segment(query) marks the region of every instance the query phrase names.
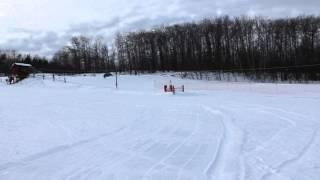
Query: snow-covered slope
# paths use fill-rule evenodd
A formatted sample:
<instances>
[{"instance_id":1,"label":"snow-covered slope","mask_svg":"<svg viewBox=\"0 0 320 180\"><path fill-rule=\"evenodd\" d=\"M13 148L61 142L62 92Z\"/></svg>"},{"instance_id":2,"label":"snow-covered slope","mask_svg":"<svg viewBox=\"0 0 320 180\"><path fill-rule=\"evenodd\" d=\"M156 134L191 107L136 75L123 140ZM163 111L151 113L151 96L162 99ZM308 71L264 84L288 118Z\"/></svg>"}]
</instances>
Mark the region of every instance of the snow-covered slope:
<instances>
[{"instance_id":1,"label":"snow-covered slope","mask_svg":"<svg viewBox=\"0 0 320 180\"><path fill-rule=\"evenodd\" d=\"M253 83L232 83L180 80L169 76L157 75L131 76L124 75L119 77L119 90L114 89L114 76L103 80L102 75L92 76L79 76L67 77L67 83L63 83L63 77L58 77L54 83L48 74L44 81L41 77L27 79L10 87L0 82L0 180L73 180L89 179L96 180L247 180L316 180L320 178L320 134L318 130L320 126L320 85L261 84ZM171 80L174 84L186 85L186 92L174 95L162 93L162 84Z\"/></svg>"}]
</instances>

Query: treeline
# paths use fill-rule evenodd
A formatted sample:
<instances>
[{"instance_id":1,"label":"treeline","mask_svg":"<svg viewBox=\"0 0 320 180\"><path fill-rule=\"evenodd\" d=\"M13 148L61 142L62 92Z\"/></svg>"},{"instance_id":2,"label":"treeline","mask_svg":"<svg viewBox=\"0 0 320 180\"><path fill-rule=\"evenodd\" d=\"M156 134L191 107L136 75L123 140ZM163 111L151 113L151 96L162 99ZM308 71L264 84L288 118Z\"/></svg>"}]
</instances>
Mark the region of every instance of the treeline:
<instances>
[{"instance_id":1,"label":"treeline","mask_svg":"<svg viewBox=\"0 0 320 180\"><path fill-rule=\"evenodd\" d=\"M53 57L52 62L59 66L61 71L73 72L78 73L100 72L113 71L115 68L115 54L114 50L110 53L109 47L102 37L91 38L83 36L76 37L72 37L70 45L66 46L57 52Z\"/></svg>"},{"instance_id":2,"label":"treeline","mask_svg":"<svg viewBox=\"0 0 320 180\"><path fill-rule=\"evenodd\" d=\"M231 18L227 16L211 19L207 19L197 23L187 23L173 26L161 27L148 31L133 32L124 34L118 34L116 38L116 43L119 66L120 70L134 72L177 71L212 71L224 73L240 73L252 79L313 80L320 80L320 65L315 65L320 63L320 17L308 16L303 16L294 18L276 19L239 17Z\"/></svg>"},{"instance_id":3,"label":"treeline","mask_svg":"<svg viewBox=\"0 0 320 180\"><path fill-rule=\"evenodd\" d=\"M70 45L64 47L53 55L52 60L45 57L33 56L28 54L24 54L18 53L14 50L0 51L0 73L8 74L13 63L17 62L31 64L36 70L40 72L51 73L70 73L74 74L79 73L91 73L106 72L115 71L115 64L116 54L115 50L110 50L107 44L102 37L91 38L83 36L79 36L71 38Z\"/></svg>"},{"instance_id":4,"label":"treeline","mask_svg":"<svg viewBox=\"0 0 320 180\"><path fill-rule=\"evenodd\" d=\"M35 67L39 68L39 69L43 68L47 68L53 64L49 62L47 58L43 57L36 56L32 56L28 54L23 54L15 52L17 51L9 50L5 51L3 50L1 51L0 49L0 73L7 74L11 73L10 72L10 69L13 63L17 63L15 62L22 63L26 63L31 64Z\"/></svg>"},{"instance_id":5,"label":"treeline","mask_svg":"<svg viewBox=\"0 0 320 180\"><path fill-rule=\"evenodd\" d=\"M163 26L146 31L141 31L117 34L111 49L102 37L89 38L84 36L73 37L68 45L56 52L51 61L37 56L21 55L11 52L0 53L0 72L7 72L12 62L21 62L30 63L43 72L78 73L103 72L116 70L137 73L164 71L173 71L214 72L218 77L226 73L243 76L253 80L320 80L320 17L310 16L301 16L294 18L271 19L258 17L253 18L245 17L231 17L225 16L205 20L195 23L188 23L169 26Z\"/></svg>"}]
</instances>

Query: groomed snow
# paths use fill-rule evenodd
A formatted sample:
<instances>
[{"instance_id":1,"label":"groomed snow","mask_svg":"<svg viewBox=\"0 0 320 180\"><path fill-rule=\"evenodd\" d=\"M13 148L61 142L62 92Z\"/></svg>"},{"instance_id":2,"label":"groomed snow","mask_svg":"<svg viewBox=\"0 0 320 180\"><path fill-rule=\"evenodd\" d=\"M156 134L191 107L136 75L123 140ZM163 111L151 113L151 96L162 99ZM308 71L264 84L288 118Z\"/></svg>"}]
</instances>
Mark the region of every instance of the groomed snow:
<instances>
[{"instance_id":1,"label":"groomed snow","mask_svg":"<svg viewBox=\"0 0 320 180\"><path fill-rule=\"evenodd\" d=\"M214 82L182 80L166 75L150 75L136 76L122 75L119 79L119 90L114 89L114 77L104 79L101 74L96 76L67 76L67 83L63 83L63 77L57 77L55 82L51 81L52 76L29 78L18 84L7 86L4 81L0 81L0 180L111 180L317 180L320 176L320 134L318 130L320 126L320 85L304 85ZM179 92L175 95L162 93L162 85L170 80L177 85L186 85L186 93Z\"/></svg>"}]
</instances>

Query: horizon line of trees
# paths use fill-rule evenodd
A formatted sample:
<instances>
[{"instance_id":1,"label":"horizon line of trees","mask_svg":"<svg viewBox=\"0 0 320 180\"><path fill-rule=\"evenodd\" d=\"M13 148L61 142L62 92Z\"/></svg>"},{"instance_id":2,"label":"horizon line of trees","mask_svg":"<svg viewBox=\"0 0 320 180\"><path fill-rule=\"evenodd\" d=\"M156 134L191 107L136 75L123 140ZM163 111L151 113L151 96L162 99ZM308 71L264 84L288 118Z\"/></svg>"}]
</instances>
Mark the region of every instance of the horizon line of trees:
<instances>
[{"instance_id":1,"label":"horizon line of trees","mask_svg":"<svg viewBox=\"0 0 320 180\"><path fill-rule=\"evenodd\" d=\"M102 72L111 71L115 70L115 54L114 50L110 51L108 46L103 37L99 36L100 37L91 38L83 36L72 37L70 44L62 48L62 49L55 53L52 59L52 62L65 68L64 70L77 73Z\"/></svg>"},{"instance_id":2,"label":"horizon line of trees","mask_svg":"<svg viewBox=\"0 0 320 180\"><path fill-rule=\"evenodd\" d=\"M37 55L33 56L29 54L24 54L16 52L18 51L12 50L0 50L0 74L8 74L10 73L10 69L13 63L26 63L31 64L35 67L40 68L38 69L45 68L46 68L52 64L47 58L38 56Z\"/></svg>"},{"instance_id":3,"label":"horizon line of trees","mask_svg":"<svg viewBox=\"0 0 320 180\"><path fill-rule=\"evenodd\" d=\"M118 33L111 49L102 37L91 38L83 36L73 37L68 45L56 52L51 60L44 58L32 57L31 63L41 59L41 63L34 63L36 67L42 65L39 69L49 72L70 72L79 73L102 72L119 70L137 74L138 73L162 71L213 71L217 73L231 73L240 74L254 80L274 79L281 80L320 80L320 16L300 16L292 18L285 18L271 19L259 17L252 18L243 16L239 17L222 16L193 23L178 24L170 26L163 26L152 29L126 33ZM2 60L2 54L0 60L0 69ZM304 66L313 64L316 66Z\"/></svg>"},{"instance_id":4,"label":"horizon line of trees","mask_svg":"<svg viewBox=\"0 0 320 180\"><path fill-rule=\"evenodd\" d=\"M118 34L116 38L116 43L119 65L120 70L132 72L179 71L213 71L223 73L227 72L232 73L241 74L254 80L268 79L281 80L320 80L320 66L305 66L303 65L320 64L320 17L310 16L301 16L293 18L288 18L270 19L258 17L253 18L245 17L233 17L226 16L210 19L206 19L197 23L188 23L161 27L148 31L133 32L125 34Z\"/></svg>"}]
</instances>

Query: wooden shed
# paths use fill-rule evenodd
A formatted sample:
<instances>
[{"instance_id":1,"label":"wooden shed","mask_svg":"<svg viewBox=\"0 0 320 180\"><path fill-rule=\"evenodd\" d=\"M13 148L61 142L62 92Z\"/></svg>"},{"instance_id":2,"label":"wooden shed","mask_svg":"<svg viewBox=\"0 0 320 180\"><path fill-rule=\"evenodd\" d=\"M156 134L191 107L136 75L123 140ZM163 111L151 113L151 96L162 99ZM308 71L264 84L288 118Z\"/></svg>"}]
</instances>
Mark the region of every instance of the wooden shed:
<instances>
[{"instance_id":1,"label":"wooden shed","mask_svg":"<svg viewBox=\"0 0 320 180\"><path fill-rule=\"evenodd\" d=\"M11 67L11 75L19 79L23 79L27 77L33 72L33 68L31 64L19 63L14 63Z\"/></svg>"}]
</instances>

